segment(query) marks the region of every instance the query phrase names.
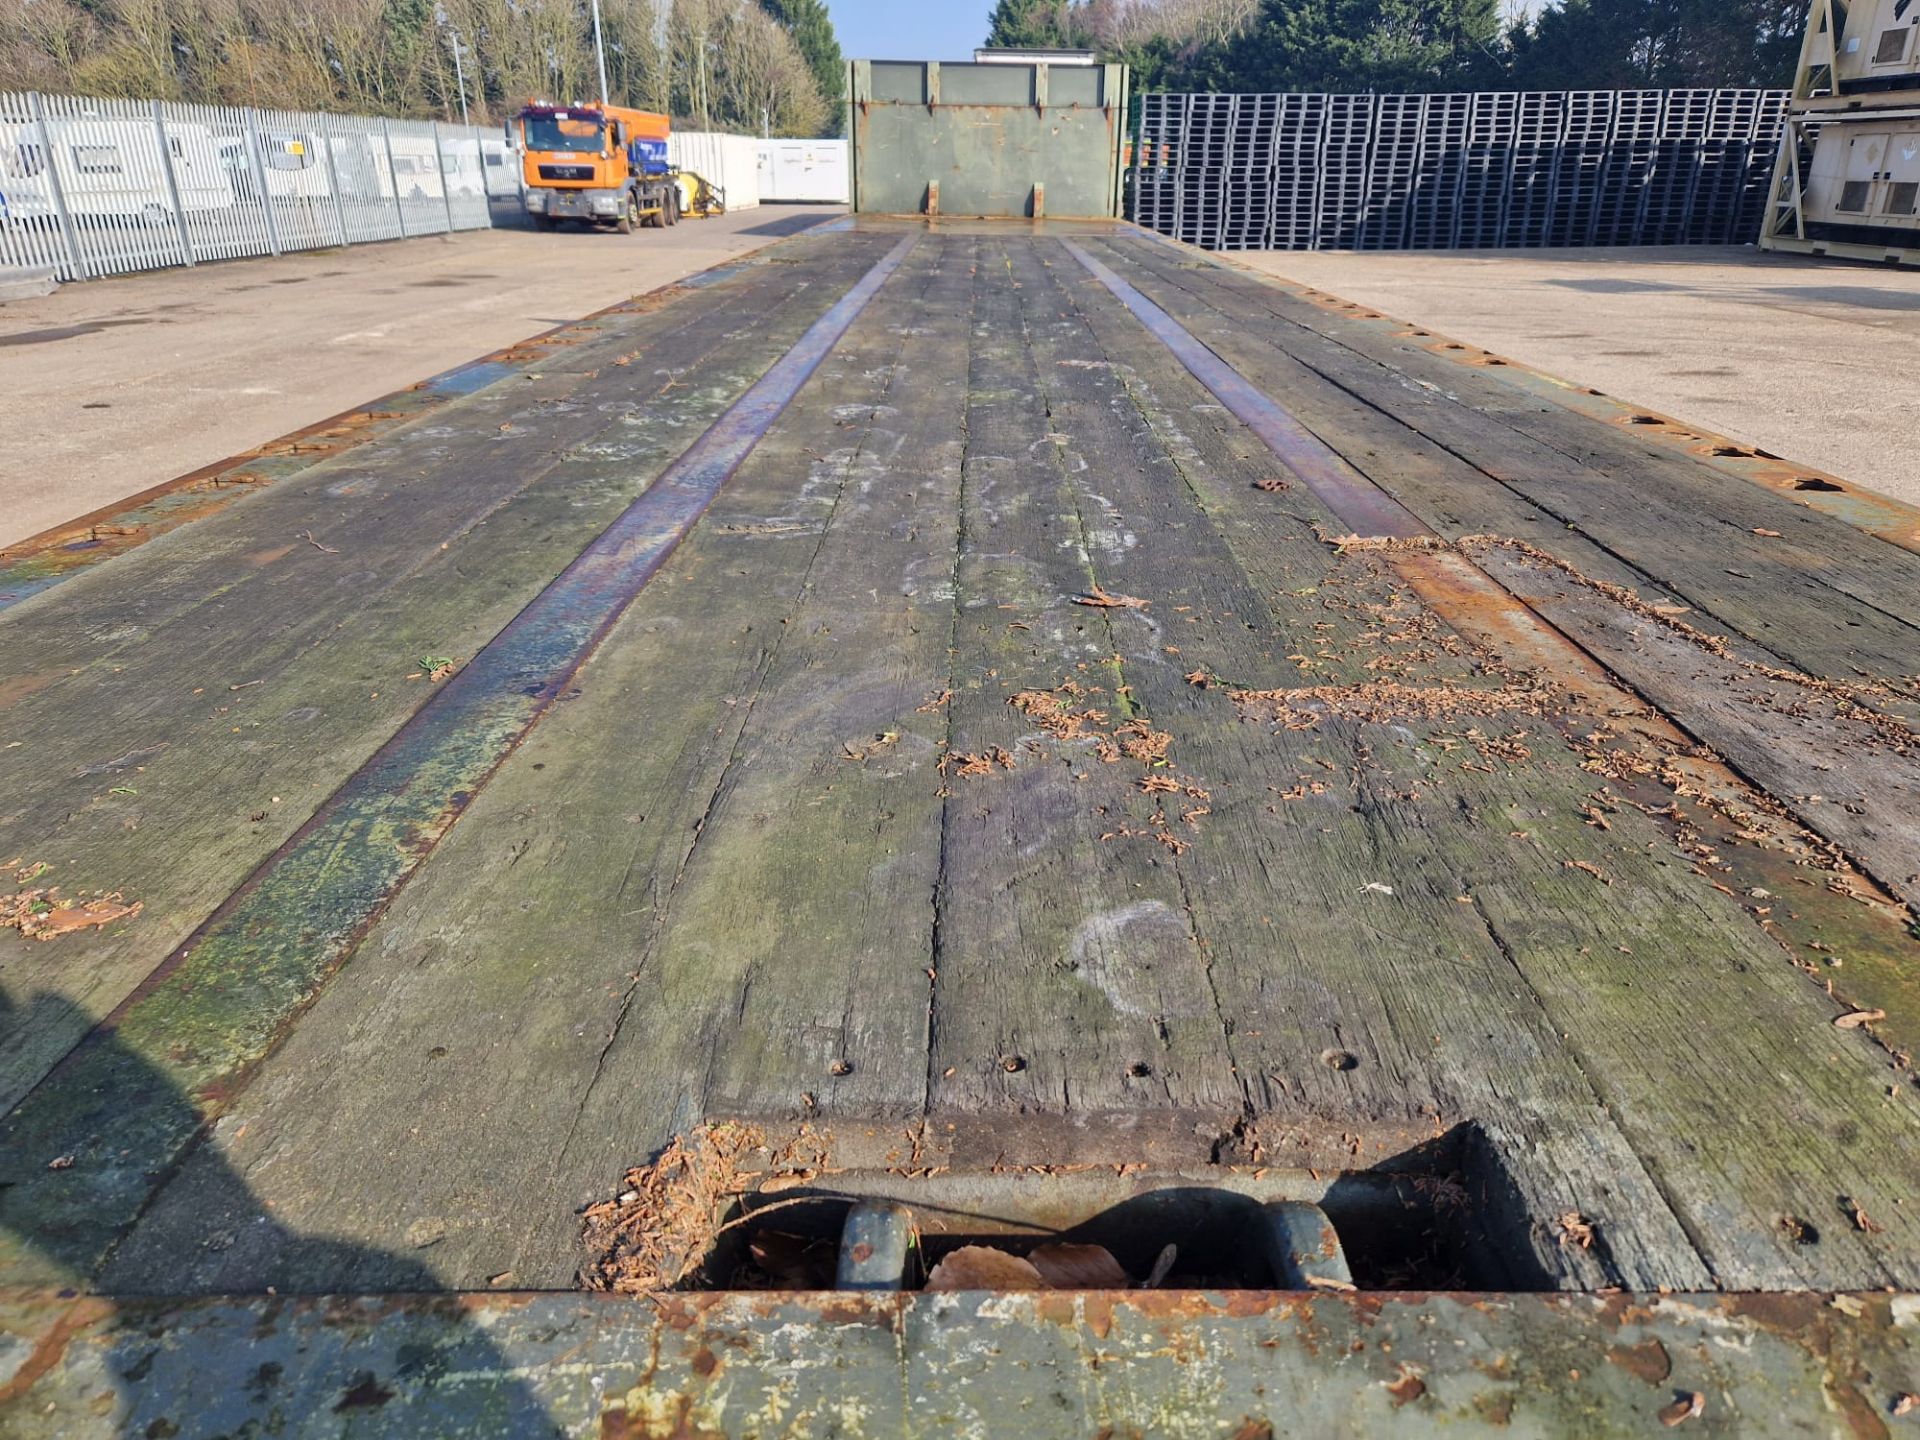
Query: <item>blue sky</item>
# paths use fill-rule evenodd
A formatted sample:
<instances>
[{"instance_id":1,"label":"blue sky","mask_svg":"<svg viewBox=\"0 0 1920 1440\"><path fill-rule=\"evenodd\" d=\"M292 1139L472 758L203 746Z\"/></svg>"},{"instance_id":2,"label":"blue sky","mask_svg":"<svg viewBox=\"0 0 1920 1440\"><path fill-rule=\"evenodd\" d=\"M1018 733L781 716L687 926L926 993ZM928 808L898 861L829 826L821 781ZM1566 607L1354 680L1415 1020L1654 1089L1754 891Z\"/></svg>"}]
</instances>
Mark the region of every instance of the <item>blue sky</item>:
<instances>
[{"instance_id":1,"label":"blue sky","mask_svg":"<svg viewBox=\"0 0 1920 1440\"><path fill-rule=\"evenodd\" d=\"M992 8L991 0L874 0L828 0L828 7L842 51L848 58L965 59L984 41Z\"/></svg>"},{"instance_id":2,"label":"blue sky","mask_svg":"<svg viewBox=\"0 0 1920 1440\"><path fill-rule=\"evenodd\" d=\"M828 7L843 54L849 58L964 59L985 39L992 0L828 0ZM1528 12L1539 10L1541 0L1521 0Z\"/></svg>"}]
</instances>

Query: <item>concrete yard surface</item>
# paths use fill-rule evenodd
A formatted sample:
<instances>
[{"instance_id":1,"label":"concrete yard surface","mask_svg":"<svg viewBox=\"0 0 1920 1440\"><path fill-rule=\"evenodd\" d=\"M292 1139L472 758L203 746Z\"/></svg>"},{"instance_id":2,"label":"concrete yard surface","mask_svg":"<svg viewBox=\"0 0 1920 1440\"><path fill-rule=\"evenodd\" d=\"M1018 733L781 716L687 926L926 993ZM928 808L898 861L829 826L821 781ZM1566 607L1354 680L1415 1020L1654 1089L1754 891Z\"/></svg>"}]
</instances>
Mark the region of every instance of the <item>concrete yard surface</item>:
<instances>
[{"instance_id":1,"label":"concrete yard surface","mask_svg":"<svg viewBox=\"0 0 1920 1440\"><path fill-rule=\"evenodd\" d=\"M1915 461L1916 414L1920 412L1920 273L1728 246L1413 253L1249 252L1231 259L1370 306L1557 376L1729 436L1905 500L1920 501L1920 467Z\"/></svg>"},{"instance_id":2,"label":"concrete yard surface","mask_svg":"<svg viewBox=\"0 0 1920 1440\"><path fill-rule=\"evenodd\" d=\"M52 295L0 303L0 393L7 395L6 445L0 448L0 547L548 329L760 247L836 213L816 206L755 209L628 236L572 229L546 235L521 226L160 271L63 286Z\"/></svg>"}]
</instances>

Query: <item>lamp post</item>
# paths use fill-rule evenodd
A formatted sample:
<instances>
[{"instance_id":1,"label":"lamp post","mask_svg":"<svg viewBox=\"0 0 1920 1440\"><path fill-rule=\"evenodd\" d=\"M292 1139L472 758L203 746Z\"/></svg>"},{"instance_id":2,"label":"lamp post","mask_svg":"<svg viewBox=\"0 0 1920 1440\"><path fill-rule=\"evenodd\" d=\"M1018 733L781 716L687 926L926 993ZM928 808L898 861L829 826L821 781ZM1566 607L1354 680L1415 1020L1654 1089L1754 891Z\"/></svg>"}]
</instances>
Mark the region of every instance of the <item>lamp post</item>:
<instances>
[{"instance_id":1,"label":"lamp post","mask_svg":"<svg viewBox=\"0 0 1920 1440\"><path fill-rule=\"evenodd\" d=\"M457 29L452 25L449 15L444 8L436 8L436 21L446 30L456 69L457 86L463 126L471 126L464 78L462 47Z\"/></svg>"},{"instance_id":2,"label":"lamp post","mask_svg":"<svg viewBox=\"0 0 1920 1440\"><path fill-rule=\"evenodd\" d=\"M604 108L609 102L609 96L600 7L599 0L592 0L592 16L596 62L597 66L601 104Z\"/></svg>"}]
</instances>

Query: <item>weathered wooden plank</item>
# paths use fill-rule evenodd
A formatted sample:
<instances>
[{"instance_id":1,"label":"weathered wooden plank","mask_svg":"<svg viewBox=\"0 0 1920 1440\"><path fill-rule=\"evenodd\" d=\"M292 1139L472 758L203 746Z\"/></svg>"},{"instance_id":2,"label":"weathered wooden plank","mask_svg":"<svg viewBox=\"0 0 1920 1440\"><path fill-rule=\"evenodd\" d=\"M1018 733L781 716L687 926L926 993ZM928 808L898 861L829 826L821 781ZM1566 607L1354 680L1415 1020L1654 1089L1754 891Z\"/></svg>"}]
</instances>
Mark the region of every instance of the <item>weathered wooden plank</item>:
<instances>
[{"instance_id":1,"label":"weathered wooden plank","mask_svg":"<svg viewBox=\"0 0 1920 1440\"><path fill-rule=\"evenodd\" d=\"M913 245L907 236L831 307L649 489L618 514L547 587L334 793L288 846L259 868L170 962L110 1017L107 1036L74 1052L0 1122L5 1167L18 1177L0 1196L0 1224L85 1270L145 1205L153 1183L196 1141L198 1127L178 1103L184 1096L209 1120L272 1050L509 753L561 698L581 668Z\"/></svg>"},{"instance_id":2,"label":"weathered wooden plank","mask_svg":"<svg viewBox=\"0 0 1920 1440\"><path fill-rule=\"evenodd\" d=\"M1157 803L1138 788L1154 767L1122 753L1135 709L1113 655L1107 617L1077 600L1094 587L1099 555L1130 543L1075 492L1045 403L1012 263L1022 240L987 246L968 391L949 758L930 1068L928 1131L974 1162L1146 1161L1164 1155L1205 1158L1240 1119L1245 1102L1169 850L1150 834ZM1048 726L1051 706L1104 718Z\"/></svg>"},{"instance_id":3,"label":"weathered wooden plank","mask_svg":"<svg viewBox=\"0 0 1920 1440\"><path fill-rule=\"evenodd\" d=\"M1032 265L1027 292L1056 318L1033 326L1052 411L1086 464L1076 469L1143 543L1108 559L1109 586L1154 598L1146 617L1120 616L1129 681L1211 797L1178 864L1224 1011L1235 1017L1234 1050L1252 1099L1251 1139L1261 1160L1323 1167L1422 1163L1412 1153L1462 1124L1479 1127L1520 1199L1501 1222L1513 1229L1520 1283L1705 1283L1706 1273L1651 1179L1478 915L1458 902L1458 878L1434 867L1432 810L1454 803L1447 781L1417 757L1418 718L1369 724L1333 715L1310 731L1246 724L1195 673L1245 687L1480 684L1464 651L1373 558L1334 558L1312 531L1339 527L1308 495L1253 488L1276 472L1271 453L1235 453L1235 427L1184 372L1163 373L1136 352L1138 331L1084 271L1055 252L1071 271ZM1619 1227L1608 1263L1561 1241L1551 1222L1569 1212L1604 1214ZM1487 836L1487 860L1515 842Z\"/></svg>"},{"instance_id":4,"label":"weathered wooden plank","mask_svg":"<svg viewBox=\"0 0 1920 1440\"><path fill-rule=\"evenodd\" d=\"M1418 895L1461 897L1544 1013L1687 1227L1690 1239L1722 1284L1766 1287L1879 1283L1911 1274L1913 1238L1891 1239L1911 1223L1903 1214L1878 1231L1831 1221L1843 1193L1878 1219L1917 1174L1908 1107L1886 1105L1899 1073L1868 1037L1832 1025L1839 1008L1802 976L1738 906L1683 863L1665 838L1633 811L1611 820L1608 832L1585 823L1595 785L1575 752L1542 735L1529 738L1524 756L1494 756L1486 769L1458 769L1431 744L1410 744L1394 730L1423 728L1403 721L1376 727L1355 799L1374 819L1381 862L1408 868ZM1782 1217L1805 1219L1825 1237L1817 1248L1797 1243ZM1504 820L1534 843L1503 847L1494 828ZM1287 848L1289 866L1314 853L1310 839ZM1491 1072L1504 1082L1506 1067L1489 1055ZM1456 1078L1468 1067L1457 1059L1445 1071Z\"/></svg>"},{"instance_id":5,"label":"weathered wooden plank","mask_svg":"<svg viewBox=\"0 0 1920 1440\"><path fill-rule=\"evenodd\" d=\"M679 320L704 307L682 304L692 292L718 285L762 262L749 255L635 296L367 402L64 523L38 535L0 549L0 610L9 607L185 525L206 519L261 486L274 484L390 434L428 413L481 390L540 371L554 351L581 344L610 329L626 330L633 317L680 305ZM663 319L653 333L672 327L672 320Z\"/></svg>"},{"instance_id":6,"label":"weathered wooden plank","mask_svg":"<svg viewBox=\"0 0 1920 1440\"><path fill-rule=\"evenodd\" d=\"M907 436L889 437L888 392L941 361L927 289L939 254L932 246L882 293L670 565L603 646L573 699L531 733L343 974L117 1258L110 1285L393 1285L413 1262L428 1265L439 1284L478 1285L509 1269L526 1284L566 1286L578 1261L575 1212L702 1111L702 1068L723 1063L716 1041L748 998L727 932L682 936L673 976L664 978L663 937L682 903L704 890L703 916L729 901L758 909L793 897L742 895L729 870L743 840L766 830L741 790L740 762L751 754L812 772L828 737L819 725L804 757L777 753L806 696L818 714L823 667L814 630L873 599L832 583L826 571L873 547L860 494L880 488ZM184 1247L212 1212L242 1216L266 1201L285 1230L214 1256ZM800 957L848 964L829 937L794 929L766 958L796 957L796 985L818 977ZM897 966L919 993L921 1014L870 1013L865 1024L924 1026L925 976L910 956L868 954L868 965ZM867 1101L891 1073L872 1051L847 1082ZM347 1234L356 1242L349 1267L337 1251L296 1237ZM913 622L888 603L870 623L891 635ZM787 794L788 824L804 829L813 807ZM827 756L829 784L849 784L853 762ZM915 915L887 905L875 922L913 929ZM895 677L909 716L924 693ZM924 1070L923 1047L910 1066L916 1101ZM917 487L908 484L884 503L911 506ZM939 509L938 456L924 474ZM324 1060L344 1053L360 1061L351 1074ZM821 903L840 899L853 878L845 873ZM768 687L776 665L788 679L781 698ZM903 773L900 782L930 794L931 781ZM713 866L701 857L715 839L724 852ZM835 1085L822 1061L817 1090ZM918 926L931 924L922 892Z\"/></svg>"},{"instance_id":7,"label":"weathered wooden plank","mask_svg":"<svg viewBox=\"0 0 1920 1440\"><path fill-rule=\"evenodd\" d=\"M1659 819L1612 798L1581 737L1618 716L1586 690L1556 697L1551 667L1497 666L1438 600L1423 605L1396 553L1326 547L1333 517L1304 491L1255 489L1279 474L1270 456L1049 240L930 234L559 705L516 752L117 1253L104 1283L115 1290L566 1285L576 1262L574 1214L674 1131L730 1111L867 1132L957 1165L1231 1155L1272 1163L1427 1165L1420 1142L1471 1132L1478 1200L1535 1282L1757 1286L1914 1284L1919 1221L1896 1203L1920 1178L1910 1082L1868 1027L1859 1029ZM1370 460L1419 463L1430 494L1482 474L1406 430ZM1420 692L1530 686L1530 699L1436 716L1379 680ZM79 1211L103 1176L86 1156L54 1174ZM513 539L565 548L567 517L547 514ZM1350 401L1314 379L1331 441ZM1283 690L1281 723L1230 689ZM1651 648L1590 618L1622 656ZM1563 1216L1599 1222L1592 1250Z\"/></svg>"},{"instance_id":8,"label":"weathered wooden plank","mask_svg":"<svg viewBox=\"0 0 1920 1440\"><path fill-rule=\"evenodd\" d=\"M1858 532L1844 522L1661 449L1635 443L1629 432L1530 398L1402 341L1390 345L1258 279L1210 265L1185 266L1164 246L1127 240L1111 246L1157 301L1173 303L1175 291L1216 312L1219 337L1234 345L1235 364L1266 347L1277 348L1453 453L1788 663L1825 678L1905 680L1920 671L1920 557ZM1276 323L1253 327L1243 322L1250 306ZM1551 549L1556 536L1548 529L1535 541Z\"/></svg>"},{"instance_id":9,"label":"weathered wooden plank","mask_svg":"<svg viewBox=\"0 0 1920 1440\"><path fill-rule=\"evenodd\" d=\"M68 894L115 890L144 905L134 921L44 944L0 932L0 976L19 1007L35 1004L33 1028L8 1027L0 1041L0 1098L10 1105L93 1021L113 1007L422 702L432 688L420 661L440 655L461 663L487 641L745 387L833 296L824 284L807 300L770 311L756 328L731 340L691 332L653 353L680 372L680 386L654 401L608 398L598 437L545 460L524 476L496 466L505 497L481 523L444 534L379 519L369 540L373 561L294 542L275 563L298 570L286 584L179 618L115 663L103 657L63 688L28 697L5 713L11 747L0 752L7 815L0 817L0 854L54 867L45 878ZM182 548L213 562L256 543L284 504L327 503L294 484L282 495L267 495L71 582L50 602L86 613L88 591L103 590L102 607L119 606L119 566L137 589L149 565ZM412 514L430 497L470 513L470 472L451 454L393 500ZM0 620L0 636L32 617L39 602Z\"/></svg>"},{"instance_id":10,"label":"weathered wooden plank","mask_svg":"<svg viewBox=\"0 0 1920 1440\"><path fill-rule=\"evenodd\" d=\"M1757 665L1719 647L1689 624L1595 587L1568 570L1520 549L1476 544L1471 550L1484 568L1668 714L1678 717L1763 790L1789 803L1793 811L1909 905L1920 905L1920 740L1903 719L1873 707L1875 698L1779 668Z\"/></svg>"},{"instance_id":11,"label":"weathered wooden plank","mask_svg":"<svg viewBox=\"0 0 1920 1440\"><path fill-rule=\"evenodd\" d=\"M1920 826L1900 785L1881 787L1872 782L1887 764L1901 768L1914 747L1910 729L1900 715L1911 712L1905 672L1873 672L1868 688L1843 702L1863 721L1850 745L1824 749L1790 708L1775 707L1772 721L1750 705L1729 709L1716 703L1718 686L1675 683L1672 668L1637 648L1608 643L1608 629L1624 611L1610 602L1582 607L1561 606L1551 613L1575 638L1604 655L1617 674L1652 697L1680 722L1791 804L1802 820L1849 853L1882 883L1913 899ZM1626 548L1609 539L1606 551L1563 529L1526 523L1526 515L1513 516L1505 487L1473 483L1473 474L1449 476L1439 493L1416 480L1408 494L1408 465L1375 465L1372 472L1425 512L1438 507L1445 516L1445 492L1495 498L1493 506L1478 505L1469 528L1456 519L1446 532L1518 537L1572 567L1572 575L1632 589L1653 606L1671 602L1631 571L1623 581L1611 551ZM1244 338L1244 326L1213 302L1173 286L1162 297L1219 343L1264 353L1235 355L1237 361L1268 384L1285 384L1290 401L1328 388L1321 376L1274 344ZM1736 640L1724 665L1729 673L1781 672L1804 658L1787 645L1769 649ZM1333 413L1323 405L1318 419L1338 448L1368 451L1374 430L1363 425L1357 442L1349 428L1352 415ZM1824 611L1815 624L1837 625L1850 637L1866 623L1842 605L1838 618ZM1843 522L1799 509L1804 524L1848 532ZM1410 397L1395 402L1396 424L1416 425L1407 413L1420 402ZM1850 798L1839 805L1805 798L1844 789ZM1688 627L1714 626L1726 615L1689 615ZM1891 555L1892 547L1849 533L1849 540ZM1669 578L1671 593L1691 597L1698 587ZM1688 576L1718 568L1714 557L1702 555ZM1793 567L1802 588L1821 566ZM1645 528L1658 531L1666 522L1653 513ZM1722 476L1715 483L1735 485L1737 494L1752 490ZM1152 269L1163 276L1170 261L1162 259ZM1818 686L1809 688L1808 699L1819 704ZM1574 424L1605 429L1576 415ZM1783 624L1792 621L1792 605L1782 611ZM1881 678L1895 683L1892 689L1870 683ZM1901 563L1920 563L1899 551Z\"/></svg>"},{"instance_id":12,"label":"weathered wooden plank","mask_svg":"<svg viewBox=\"0 0 1920 1440\"><path fill-rule=\"evenodd\" d=\"M235 512L196 524L64 585L57 605L50 595L12 608L0 628L0 670L29 674L51 653L64 660L63 676L149 645L167 623L203 605L248 609L259 595L300 587L301 533L313 534L345 556L328 574L336 579L342 567L360 565L359 589L376 584L388 555L431 556L436 545L483 521L502 497L533 481L559 454L613 428L649 390L671 387L677 371L722 344L748 336L783 299L807 299L806 270L820 269L821 290L844 284L879 256L885 242L871 239L852 247L805 240L814 257L798 279L789 267L764 267L690 294L664 310L601 326L517 379L480 390L363 448L252 495ZM323 590L315 607L323 620L352 597Z\"/></svg>"},{"instance_id":13,"label":"weathered wooden plank","mask_svg":"<svg viewBox=\"0 0 1920 1440\"><path fill-rule=\"evenodd\" d=\"M564 1163L603 1186L678 1130L718 1115L819 1125L826 1135L842 1124L877 1125L906 1153L924 1101L934 892L939 866L939 712L929 704L945 680L968 320L975 281L968 246L955 243L863 327L868 347L894 340L882 366L853 359L846 370L866 381L813 396L810 413L792 415L777 437L787 445L821 444L829 415L859 428L806 580L668 909L638 971L627 1017L608 1052ZM625 1120L633 1093L656 1095L663 1129L638 1137Z\"/></svg>"}]
</instances>

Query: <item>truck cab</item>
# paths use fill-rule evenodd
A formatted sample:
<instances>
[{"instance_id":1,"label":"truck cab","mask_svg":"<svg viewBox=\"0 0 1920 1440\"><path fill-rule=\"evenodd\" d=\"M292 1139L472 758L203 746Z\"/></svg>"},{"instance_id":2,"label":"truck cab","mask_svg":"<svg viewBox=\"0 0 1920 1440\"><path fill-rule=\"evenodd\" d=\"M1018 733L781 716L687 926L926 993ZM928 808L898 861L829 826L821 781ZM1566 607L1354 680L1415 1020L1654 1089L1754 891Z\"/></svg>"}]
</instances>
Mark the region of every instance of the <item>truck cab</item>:
<instances>
[{"instance_id":1,"label":"truck cab","mask_svg":"<svg viewBox=\"0 0 1920 1440\"><path fill-rule=\"evenodd\" d=\"M553 105L542 102L528 105L517 116L521 144L526 207L537 228L550 231L566 218L628 232L642 223L658 227L676 223L678 200L666 154L670 122L666 115L607 105Z\"/></svg>"}]
</instances>

